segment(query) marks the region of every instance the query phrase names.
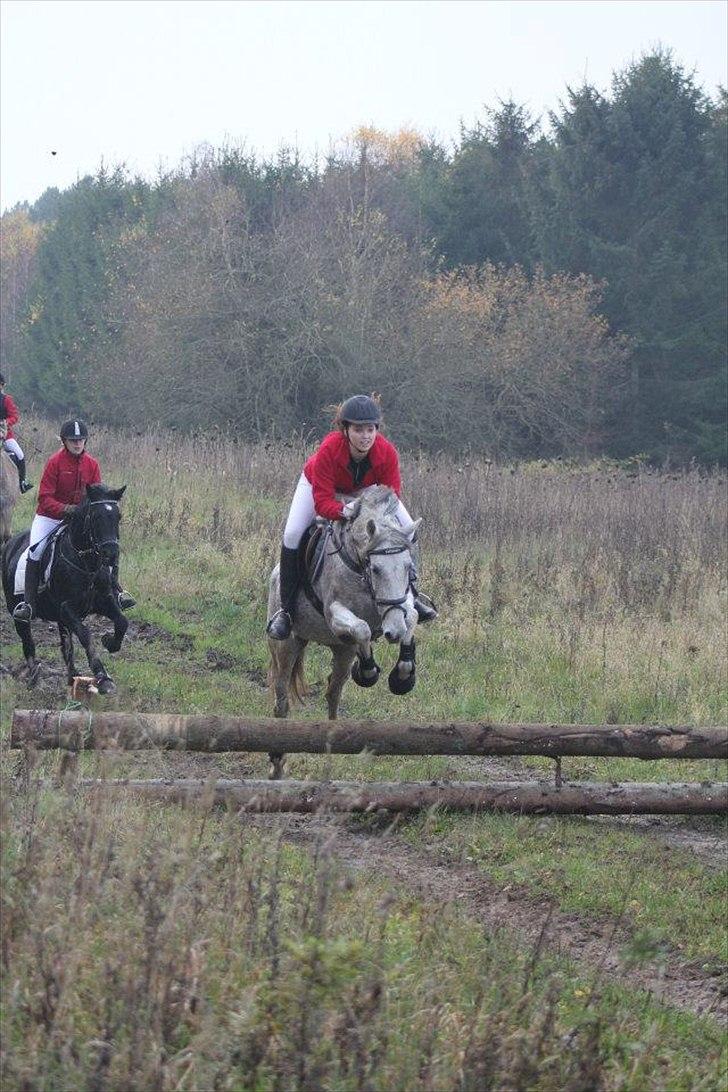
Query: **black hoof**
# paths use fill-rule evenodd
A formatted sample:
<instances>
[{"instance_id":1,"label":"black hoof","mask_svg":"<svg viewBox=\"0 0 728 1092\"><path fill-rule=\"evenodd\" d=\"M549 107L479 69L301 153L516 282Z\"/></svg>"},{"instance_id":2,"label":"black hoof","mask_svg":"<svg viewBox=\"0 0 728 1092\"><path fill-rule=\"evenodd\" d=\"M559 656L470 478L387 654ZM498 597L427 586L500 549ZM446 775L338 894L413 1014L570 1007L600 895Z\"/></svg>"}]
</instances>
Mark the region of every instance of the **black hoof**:
<instances>
[{"instance_id":1,"label":"black hoof","mask_svg":"<svg viewBox=\"0 0 728 1092\"><path fill-rule=\"evenodd\" d=\"M116 688L115 684L111 678L107 676L103 676L101 677L97 677L96 681L96 685L100 694L110 694L115 692Z\"/></svg>"},{"instance_id":2,"label":"black hoof","mask_svg":"<svg viewBox=\"0 0 728 1092\"><path fill-rule=\"evenodd\" d=\"M369 661L365 661L359 658L353 664L351 670L351 676L354 682L361 687L368 688L376 684L379 678L381 670L379 666L372 657ZM362 674L365 670L367 674Z\"/></svg>"},{"instance_id":3,"label":"black hoof","mask_svg":"<svg viewBox=\"0 0 728 1092\"><path fill-rule=\"evenodd\" d=\"M111 653L117 652L121 646L115 639L113 634L104 634L101 638L101 642L105 649Z\"/></svg>"},{"instance_id":4,"label":"black hoof","mask_svg":"<svg viewBox=\"0 0 728 1092\"><path fill-rule=\"evenodd\" d=\"M398 664L396 664L388 676L388 683L390 691L397 695L403 695L411 691L414 687L416 679L416 671L413 664L411 673L404 678L399 677Z\"/></svg>"}]
</instances>

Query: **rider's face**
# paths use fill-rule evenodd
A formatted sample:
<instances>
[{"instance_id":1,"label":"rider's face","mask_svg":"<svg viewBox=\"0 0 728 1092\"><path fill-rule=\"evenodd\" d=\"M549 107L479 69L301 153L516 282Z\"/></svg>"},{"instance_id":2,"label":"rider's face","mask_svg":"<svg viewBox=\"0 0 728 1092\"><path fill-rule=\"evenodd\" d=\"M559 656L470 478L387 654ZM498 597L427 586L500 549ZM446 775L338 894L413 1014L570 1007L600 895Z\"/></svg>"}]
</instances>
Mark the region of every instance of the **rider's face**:
<instances>
[{"instance_id":1,"label":"rider's face","mask_svg":"<svg viewBox=\"0 0 728 1092\"><path fill-rule=\"evenodd\" d=\"M357 456L364 456L371 448L377 435L377 426L371 423L353 423L348 425L347 433L349 445L352 455Z\"/></svg>"},{"instance_id":2,"label":"rider's face","mask_svg":"<svg viewBox=\"0 0 728 1092\"><path fill-rule=\"evenodd\" d=\"M66 438L63 442L67 449L72 455L79 456L83 452L86 442L85 438Z\"/></svg>"}]
</instances>

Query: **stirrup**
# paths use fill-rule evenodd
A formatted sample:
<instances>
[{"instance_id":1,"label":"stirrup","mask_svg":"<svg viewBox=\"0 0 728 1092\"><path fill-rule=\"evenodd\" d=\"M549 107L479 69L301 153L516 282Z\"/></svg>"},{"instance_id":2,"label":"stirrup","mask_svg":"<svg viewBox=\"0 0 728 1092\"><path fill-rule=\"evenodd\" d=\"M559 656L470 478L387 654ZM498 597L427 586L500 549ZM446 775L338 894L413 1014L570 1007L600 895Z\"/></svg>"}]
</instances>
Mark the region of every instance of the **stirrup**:
<instances>
[{"instance_id":1,"label":"stirrup","mask_svg":"<svg viewBox=\"0 0 728 1092\"><path fill-rule=\"evenodd\" d=\"M122 611L130 609L136 606L137 602L128 592L121 590L117 596L117 602L119 607Z\"/></svg>"},{"instance_id":2,"label":"stirrup","mask_svg":"<svg viewBox=\"0 0 728 1092\"><path fill-rule=\"evenodd\" d=\"M13 609L12 616L15 621L26 622L30 622L33 618L33 611L31 605L25 601L22 601Z\"/></svg>"},{"instance_id":3,"label":"stirrup","mask_svg":"<svg viewBox=\"0 0 728 1092\"><path fill-rule=\"evenodd\" d=\"M26 480L21 481L19 486L21 494L24 494L29 491L33 488L33 483Z\"/></svg>"},{"instance_id":4,"label":"stirrup","mask_svg":"<svg viewBox=\"0 0 728 1092\"><path fill-rule=\"evenodd\" d=\"M287 611L280 609L270 620L266 627L266 633L271 639L278 640L286 640L291 635L292 627L292 620L291 616Z\"/></svg>"}]
</instances>

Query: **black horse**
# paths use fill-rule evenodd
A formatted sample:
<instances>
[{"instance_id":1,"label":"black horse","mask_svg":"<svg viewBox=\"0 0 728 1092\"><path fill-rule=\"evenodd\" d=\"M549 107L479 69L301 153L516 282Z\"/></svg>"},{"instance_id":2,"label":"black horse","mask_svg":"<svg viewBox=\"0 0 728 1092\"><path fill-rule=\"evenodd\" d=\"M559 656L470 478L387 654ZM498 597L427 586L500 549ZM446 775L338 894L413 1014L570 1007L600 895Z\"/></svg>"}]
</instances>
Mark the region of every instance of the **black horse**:
<instances>
[{"instance_id":1,"label":"black horse","mask_svg":"<svg viewBox=\"0 0 728 1092\"><path fill-rule=\"evenodd\" d=\"M108 694L115 690L115 685L93 646L91 630L83 621L92 612L113 621L114 631L101 637L101 642L109 652L117 652L121 646L128 624L118 605L115 575L118 570L120 513L119 502L126 488L112 489L100 483L87 486L85 497L68 522L56 532L54 558L48 582L39 588L37 600L37 615L40 619L57 622L62 650L70 686L76 673L73 655L73 634L77 636L83 646L99 692ZM2 558L2 581L7 606L10 614L23 597L15 593L15 574L19 559L29 543L29 530L12 537L7 543ZM14 625L21 640L31 682L37 677L36 648L32 636L30 623L14 619ZM45 573L49 558L44 555L41 564L41 573Z\"/></svg>"}]
</instances>

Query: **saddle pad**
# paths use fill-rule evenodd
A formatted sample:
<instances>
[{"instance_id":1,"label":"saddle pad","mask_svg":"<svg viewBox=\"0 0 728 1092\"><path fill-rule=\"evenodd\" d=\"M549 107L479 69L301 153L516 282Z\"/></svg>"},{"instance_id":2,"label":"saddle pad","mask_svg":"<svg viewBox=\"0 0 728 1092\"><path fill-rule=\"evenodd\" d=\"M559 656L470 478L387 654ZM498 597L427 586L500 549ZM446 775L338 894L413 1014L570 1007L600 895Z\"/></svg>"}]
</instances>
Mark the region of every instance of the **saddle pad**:
<instances>
[{"instance_id":1,"label":"saddle pad","mask_svg":"<svg viewBox=\"0 0 728 1092\"><path fill-rule=\"evenodd\" d=\"M25 576L26 568L30 547L27 547L20 556L16 567L14 589L15 595L23 596L25 587ZM55 533L49 544L50 549L46 548L43 556L48 560L43 573L43 583L47 584L49 580L54 558L57 536Z\"/></svg>"}]
</instances>

